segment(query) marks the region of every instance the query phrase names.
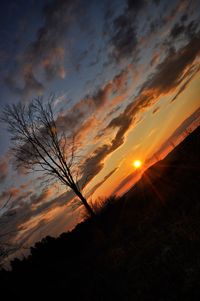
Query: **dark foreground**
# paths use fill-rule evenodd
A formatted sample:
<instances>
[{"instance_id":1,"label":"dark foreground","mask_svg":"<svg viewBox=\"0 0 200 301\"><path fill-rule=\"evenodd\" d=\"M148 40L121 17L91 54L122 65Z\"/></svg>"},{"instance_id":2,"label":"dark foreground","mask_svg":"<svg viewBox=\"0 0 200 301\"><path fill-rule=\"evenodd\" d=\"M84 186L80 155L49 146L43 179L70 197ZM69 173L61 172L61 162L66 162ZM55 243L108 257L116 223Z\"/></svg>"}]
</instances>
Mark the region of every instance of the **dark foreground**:
<instances>
[{"instance_id":1,"label":"dark foreground","mask_svg":"<svg viewBox=\"0 0 200 301\"><path fill-rule=\"evenodd\" d=\"M12 263L12 272L1 271L0 276L0 293L6 301L12 294L12 300L33 299L38 300L42 297L46 300L51 297L56 300L142 300L162 301L167 300L200 300L200 167L200 128L198 128L167 157L149 169L138 183L135 189L119 200L114 200L107 205L102 213L93 220L89 220L77 226L75 230L70 233L63 234L57 239L48 237L39 242L31 250L31 256L21 261L16 259Z\"/></svg>"}]
</instances>

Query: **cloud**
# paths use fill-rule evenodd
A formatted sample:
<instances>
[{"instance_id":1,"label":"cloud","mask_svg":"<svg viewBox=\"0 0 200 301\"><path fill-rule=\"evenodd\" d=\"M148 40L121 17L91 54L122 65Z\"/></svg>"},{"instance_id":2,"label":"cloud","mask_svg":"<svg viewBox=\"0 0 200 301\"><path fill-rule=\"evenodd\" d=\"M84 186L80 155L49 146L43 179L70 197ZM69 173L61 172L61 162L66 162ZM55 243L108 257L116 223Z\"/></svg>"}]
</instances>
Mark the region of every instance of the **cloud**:
<instances>
[{"instance_id":1,"label":"cloud","mask_svg":"<svg viewBox=\"0 0 200 301\"><path fill-rule=\"evenodd\" d=\"M152 114L156 114L160 109L160 107L158 105L152 112Z\"/></svg>"},{"instance_id":2,"label":"cloud","mask_svg":"<svg viewBox=\"0 0 200 301\"><path fill-rule=\"evenodd\" d=\"M196 110L187 118L177 127L167 140L163 143L159 149L153 157L157 156L158 157L164 153L165 153L166 149L167 149L172 146L173 147L174 147L173 143L176 143L177 139L179 139L183 134L185 130L193 126L193 124L195 124L196 120L198 123L198 119L200 122L200 108L199 108ZM152 157L148 160L151 161Z\"/></svg>"},{"instance_id":3,"label":"cloud","mask_svg":"<svg viewBox=\"0 0 200 301\"><path fill-rule=\"evenodd\" d=\"M199 37L195 37L191 42L176 52L175 52L173 56L168 55L157 67L154 74L143 84L137 96L126 108L121 114L110 121L107 128L118 128L115 136L108 144L104 144L98 147L84 163L82 169L82 176L79 184L86 184L103 168L106 157L114 151L124 143L126 133L130 128L136 118L137 114L157 101L160 95L173 91L182 81L189 68L195 59L199 54ZM77 104L63 118L63 126L66 127L65 118L69 127L79 125L89 115L91 111L97 112L103 108L105 104L117 87L123 88L126 77L122 80L123 77L116 77L110 82L91 96L83 99ZM37 205L32 212L27 204L21 205L25 215L22 220L27 220L34 216L47 212L57 206L61 206L74 197L73 192L68 192L48 202L44 201L48 199L48 194L43 193L39 196L32 196L33 200ZM88 130L93 123L92 118L84 128ZM169 70L174 70L174 72L169 72ZM70 120L66 119L69 115Z\"/></svg>"},{"instance_id":4,"label":"cloud","mask_svg":"<svg viewBox=\"0 0 200 301\"><path fill-rule=\"evenodd\" d=\"M82 177L80 181L81 184L85 182L86 180L86 184L97 174L99 173L102 168L103 168L104 164L103 162L106 157L111 151L111 145L104 144L95 150L91 156L86 159L82 167Z\"/></svg>"},{"instance_id":5,"label":"cloud","mask_svg":"<svg viewBox=\"0 0 200 301\"><path fill-rule=\"evenodd\" d=\"M13 201L13 206L21 206L21 202L24 201L25 201L33 194L33 190L31 189L30 189L27 191L23 191L24 187L23 189L23 185L20 185L19 192L20 190L20 193L18 197Z\"/></svg>"},{"instance_id":6,"label":"cloud","mask_svg":"<svg viewBox=\"0 0 200 301\"><path fill-rule=\"evenodd\" d=\"M15 198L19 195L20 191L18 188L14 187L11 187L7 190L2 192L0 196L0 199L2 199L6 198L11 195L14 199Z\"/></svg>"},{"instance_id":7,"label":"cloud","mask_svg":"<svg viewBox=\"0 0 200 301\"><path fill-rule=\"evenodd\" d=\"M141 10L143 9L146 4L146 1L144 0L128 0L127 3L127 10L128 10L135 14L136 13L137 13Z\"/></svg>"},{"instance_id":8,"label":"cloud","mask_svg":"<svg viewBox=\"0 0 200 301\"><path fill-rule=\"evenodd\" d=\"M88 95L82 99L66 112L59 115L57 121L57 125L63 130L70 130L73 128L74 132L81 132L83 124L88 127L89 121L85 121L88 117L91 122L97 117L91 117L91 114L95 115L101 111L104 110L106 105L110 107L114 106L122 99L117 97L125 90L127 84L128 78L128 69L125 69L120 72L110 81L105 85L97 89L92 95Z\"/></svg>"},{"instance_id":9,"label":"cloud","mask_svg":"<svg viewBox=\"0 0 200 301\"><path fill-rule=\"evenodd\" d=\"M160 54L158 52L154 52L152 56L152 58L150 64L152 66L156 65L159 61L160 59Z\"/></svg>"},{"instance_id":10,"label":"cloud","mask_svg":"<svg viewBox=\"0 0 200 301\"><path fill-rule=\"evenodd\" d=\"M105 119L106 121L107 119L108 118L112 116L112 115L116 113L121 109L121 105L120 104L116 106L107 114L107 115Z\"/></svg>"},{"instance_id":11,"label":"cloud","mask_svg":"<svg viewBox=\"0 0 200 301\"><path fill-rule=\"evenodd\" d=\"M107 179L113 175L118 168L118 167L114 169L103 178L103 180L99 182L88 192L87 197L92 196L97 189L103 184L104 184Z\"/></svg>"},{"instance_id":12,"label":"cloud","mask_svg":"<svg viewBox=\"0 0 200 301\"><path fill-rule=\"evenodd\" d=\"M196 110L187 118L177 127L170 137L166 143L168 143L174 139L176 139L181 135L182 135L184 131L190 127L193 123L199 119L200 119L200 108L199 108Z\"/></svg>"},{"instance_id":13,"label":"cloud","mask_svg":"<svg viewBox=\"0 0 200 301\"><path fill-rule=\"evenodd\" d=\"M120 193L120 190L126 186L126 184L130 183L130 181L133 181L136 176L134 173L132 173L129 175L120 182L114 190L112 194L114 194L114 195L118 193L119 191Z\"/></svg>"},{"instance_id":14,"label":"cloud","mask_svg":"<svg viewBox=\"0 0 200 301\"><path fill-rule=\"evenodd\" d=\"M109 34L110 36L110 45L112 49L112 56L117 62L125 58L129 59L133 52L136 48L138 43L137 32L137 25L136 20L139 14L146 5L146 1L128 0L126 7L124 11L121 15L114 19L112 24L112 28Z\"/></svg>"},{"instance_id":15,"label":"cloud","mask_svg":"<svg viewBox=\"0 0 200 301\"><path fill-rule=\"evenodd\" d=\"M160 96L173 91L178 87L188 74L187 70L188 71L192 65L195 59L199 56L200 52L200 48L198 46L200 43L200 34L199 34L191 40L187 45L176 52L174 52L173 56L169 54L157 67L155 72L142 86L139 92L137 97L131 102L121 114L112 120L104 130L104 133L107 129L114 128L118 128L116 135L112 142L112 147L110 147L109 152L110 153L123 144L125 137L126 132L127 132L136 120L137 115L141 112L150 107L157 102Z\"/></svg>"},{"instance_id":16,"label":"cloud","mask_svg":"<svg viewBox=\"0 0 200 301\"><path fill-rule=\"evenodd\" d=\"M54 191L53 192L53 188L46 188L48 189L44 189L40 195L38 197L38 194L33 194L30 199L31 204L42 204L40 203L47 201L45 200L49 200L52 196Z\"/></svg>"},{"instance_id":17,"label":"cloud","mask_svg":"<svg viewBox=\"0 0 200 301\"><path fill-rule=\"evenodd\" d=\"M28 98L31 94L33 92L34 92L38 95L40 95L43 93L44 89L44 87L42 83L37 80L34 74L32 67L30 67L28 71L28 67L24 73L23 71L23 75L21 71L12 73L11 73L5 78L5 82L10 90L12 92L16 94L20 95L24 98ZM23 78L24 84L23 88L18 85L17 80L18 77Z\"/></svg>"},{"instance_id":18,"label":"cloud","mask_svg":"<svg viewBox=\"0 0 200 301\"><path fill-rule=\"evenodd\" d=\"M96 133L98 129L97 127L101 124L98 120L98 113L102 119L101 113L105 113L105 109L112 112L107 114L107 118L108 117L116 112L121 107L117 104L126 99L127 94L126 93L127 85L129 77L129 66L123 70L119 73L110 81L105 85L96 90L92 95L87 96L82 99L71 108L65 112L59 115L57 119L57 126L62 130L70 132L72 128L74 133L78 140L83 142L88 133L95 129Z\"/></svg>"},{"instance_id":19,"label":"cloud","mask_svg":"<svg viewBox=\"0 0 200 301\"><path fill-rule=\"evenodd\" d=\"M95 113L103 110L106 103L116 104L116 100L114 103L112 97L124 91L128 77L128 70L123 70L112 79L109 83L97 90L94 94L83 99L63 115L59 115L57 122L62 129L65 129L74 127L78 134L79 140L85 139L85 137L98 122L94 116L90 116L92 112ZM18 191L18 195L16 195L18 206L17 210L16 223L18 225L41 214L45 214L54 208L62 206L74 198L75 194L71 191L49 201L49 199L52 195L51 189L43 191L40 195L27 192L23 194ZM116 137L110 144L106 144L96 149L92 154L90 158L86 159L82 172L82 177L80 180L80 185L86 185L102 168L104 163L103 162L104 158L111 152L118 147L119 140ZM27 199L28 203L23 202ZM22 222L20 224L20 218Z\"/></svg>"},{"instance_id":20,"label":"cloud","mask_svg":"<svg viewBox=\"0 0 200 301\"><path fill-rule=\"evenodd\" d=\"M185 26L181 24L177 23L176 23L171 30L170 35L170 37L174 39L176 38L185 32Z\"/></svg>"},{"instance_id":21,"label":"cloud","mask_svg":"<svg viewBox=\"0 0 200 301\"><path fill-rule=\"evenodd\" d=\"M30 96L32 92L39 94L43 93L45 87L38 75L41 72L44 76L46 82L50 81L56 78L64 78L66 72L64 66L66 34L75 16L78 12L76 5L78 1L72 1L64 0L56 1L54 0L47 4L43 9L44 25L39 28L35 41L29 44L24 53L16 62L17 67L9 73L6 78L6 82L10 90L26 98Z\"/></svg>"},{"instance_id":22,"label":"cloud","mask_svg":"<svg viewBox=\"0 0 200 301\"><path fill-rule=\"evenodd\" d=\"M109 144L104 144L99 147L93 152L91 156L86 159L82 167L82 176L80 182L81 183L85 183L86 184L96 175L100 172L104 165L104 162L107 156L113 152L124 143L125 135L125 134L129 128L132 119L130 116L129 120L127 117L122 123L120 119L121 124L115 136L110 142ZM86 183L85 179L87 179Z\"/></svg>"},{"instance_id":23,"label":"cloud","mask_svg":"<svg viewBox=\"0 0 200 301\"><path fill-rule=\"evenodd\" d=\"M159 27L160 30L161 28L161 36L168 32L170 29L170 37L173 43L175 39L180 37L187 36L190 30L188 25L188 29L185 23L186 23L188 19L188 16L192 16L195 10L199 11L199 5L198 1L195 0L191 2L189 2L186 0L179 0L171 4L169 1L161 1L164 2L163 9L157 17L151 21L150 26L150 34L155 33L157 33ZM179 18L180 18L179 22L177 22L178 17Z\"/></svg>"},{"instance_id":24,"label":"cloud","mask_svg":"<svg viewBox=\"0 0 200 301\"><path fill-rule=\"evenodd\" d=\"M198 66L193 66L189 69L187 73L188 77L186 77L186 79L184 83L182 84L178 90L178 91L175 95L171 100L171 102L174 102L177 98L187 87L191 81L200 70L200 65L196 65Z\"/></svg>"},{"instance_id":25,"label":"cloud","mask_svg":"<svg viewBox=\"0 0 200 301\"><path fill-rule=\"evenodd\" d=\"M22 201L30 199L29 198L33 193L32 189L27 190L29 191L24 190L28 187L27 186L23 184L18 187L18 188L14 186L9 188L9 189L2 191L2 193L0 195L0 201L1 203L5 202L4 203L9 199L10 199L9 205L6 209L8 212L14 208L17 210L22 207L24 206Z\"/></svg>"},{"instance_id":26,"label":"cloud","mask_svg":"<svg viewBox=\"0 0 200 301\"><path fill-rule=\"evenodd\" d=\"M167 23L172 22L178 14L182 13L183 12L187 11L186 9L190 6L195 5L194 4L194 3L191 5L190 4L187 0L179 0L172 9L168 15L164 17L164 21Z\"/></svg>"},{"instance_id":27,"label":"cloud","mask_svg":"<svg viewBox=\"0 0 200 301\"><path fill-rule=\"evenodd\" d=\"M0 184L4 182L8 174L8 164L6 160L1 160L0 163Z\"/></svg>"},{"instance_id":28,"label":"cloud","mask_svg":"<svg viewBox=\"0 0 200 301\"><path fill-rule=\"evenodd\" d=\"M15 187L11 187L10 189L1 193L0 198L0 202L5 201L11 194L11 200L7 209L3 214L0 221L3 221L4 227L0 228L0 239L1 243L8 242L15 245L20 244L27 243L28 238L36 231L41 227L41 223L46 225L46 220L49 220L49 216L51 215L51 211L61 206L65 205L74 197L74 193L71 191L64 193L57 197L52 198L49 202L49 198L53 195L53 189L52 187L46 190L44 190L39 194L33 194L32 190L27 191L23 191Z\"/></svg>"},{"instance_id":29,"label":"cloud","mask_svg":"<svg viewBox=\"0 0 200 301\"><path fill-rule=\"evenodd\" d=\"M76 143L78 143L82 145L84 145L86 137L91 133L91 130L97 127L99 123L97 119L93 116L89 118L82 124L81 128L78 128L77 132L76 130L75 137Z\"/></svg>"},{"instance_id":30,"label":"cloud","mask_svg":"<svg viewBox=\"0 0 200 301\"><path fill-rule=\"evenodd\" d=\"M180 37L185 37L189 40L190 40L195 36L199 23L200 22L195 22L193 19L189 24L185 25L185 21L182 21L182 18L179 23L175 23L175 24L172 28L170 33L169 36L171 40L171 43L174 43L174 40Z\"/></svg>"},{"instance_id":31,"label":"cloud","mask_svg":"<svg viewBox=\"0 0 200 301\"><path fill-rule=\"evenodd\" d=\"M160 0L153 0L154 4L155 3L158 7L160 3Z\"/></svg>"},{"instance_id":32,"label":"cloud","mask_svg":"<svg viewBox=\"0 0 200 301\"><path fill-rule=\"evenodd\" d=\"M193 122L194 122L200 118L200 108L199 108L193 112L190 116L183 121L173 133L171 136L171 139L176 138L182 134L185 130L191 126Z\"/></svg>"},{"instance_id":33,"label":"cloud","mask_svg":"<svg viewBox=\"0 0 200 301\"><path fill-rule=\"evenodd\" d=\"M154 91L158 95L161 93L166 93L175 88L180 84L183 79L183 73L186 68L192 63L199 54L200 50L198 46L200 42L200 34L192 39L190 43L189 43L184 47L165 58L164 61L157 66L155 74L143 85L143 92L148 89L150 91Z\"/></svg>"}]
</instances>

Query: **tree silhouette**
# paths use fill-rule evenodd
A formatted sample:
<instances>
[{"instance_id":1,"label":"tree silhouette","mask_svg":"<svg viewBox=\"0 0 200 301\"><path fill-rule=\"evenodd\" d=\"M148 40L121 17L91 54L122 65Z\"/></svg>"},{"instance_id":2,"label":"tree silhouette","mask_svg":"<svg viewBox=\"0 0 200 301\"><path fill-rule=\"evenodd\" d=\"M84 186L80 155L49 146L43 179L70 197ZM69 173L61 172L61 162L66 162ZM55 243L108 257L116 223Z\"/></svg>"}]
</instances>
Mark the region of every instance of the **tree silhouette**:
<instances>
[{"instance_id":1,"label":"tree silhouette","mask_svg":"<svg viewBox=\"0 0 200 301\"><path fill-rule=\"evenodd\" d=\"M48 102L44 102L42 98L38 98L33 100L27 105L20 103L5 106L1 119L1 120L7 124L7 128L11 136L12 145L11 149L14 155L16 168L22 167L33 171L43 171L48 181L49 180L57 180L72 190L81 201L91 216L93 216L94 212L84 196L83 195L79 184L80 178L77 171L80 169L78 156L75 156L75 143L72 137L67 136L66 131L63 130L58 126L53 108L53 98L49 98Z\"/></svg>"}]
</instances>

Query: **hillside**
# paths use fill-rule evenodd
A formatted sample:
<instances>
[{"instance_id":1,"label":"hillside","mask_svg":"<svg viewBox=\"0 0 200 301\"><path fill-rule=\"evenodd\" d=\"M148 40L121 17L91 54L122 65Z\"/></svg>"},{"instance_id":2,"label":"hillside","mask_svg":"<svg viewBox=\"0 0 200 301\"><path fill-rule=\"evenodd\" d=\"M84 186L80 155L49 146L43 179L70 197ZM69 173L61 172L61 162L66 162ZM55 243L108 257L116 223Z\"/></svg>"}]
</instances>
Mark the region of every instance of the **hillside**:
<instances>
[{"instance_id":1,"label":"hillside","mask_svg":"<svg viewBox=\"0 0 200 301\"><path fill-rule=\"evenodd\" d=\"M199 284L200 274L200 168L200 126L191 134L163 160L157 163L147 170L139 182L125 195L118 200L112 199L107 205L99 216L81 223L71 233L64 233L58 238L47 237L33 247L30 256L22 261L15 259L12 263L12 272L0 271L1 294L6 294L8 300L11 294L18 300L35 296L37 299L45 294L45 301L48 297L56 296L56 300L160 300L200 300L200 288Z\"/></svg>"}]
</instances>

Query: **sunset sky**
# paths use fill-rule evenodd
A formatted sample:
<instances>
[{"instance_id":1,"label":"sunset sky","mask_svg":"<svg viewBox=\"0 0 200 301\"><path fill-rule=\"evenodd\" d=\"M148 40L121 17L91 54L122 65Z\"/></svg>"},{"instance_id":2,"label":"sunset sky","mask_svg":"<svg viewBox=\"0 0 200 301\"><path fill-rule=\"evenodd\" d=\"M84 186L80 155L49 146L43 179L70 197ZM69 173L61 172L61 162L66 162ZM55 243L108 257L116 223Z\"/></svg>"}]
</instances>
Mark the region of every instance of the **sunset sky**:
<instances>
[{"instance_id":1,"label":"sunset sky","mask_svg":"<svg viewBox=\"0 0 200 301\"><path fill-rule=\"evenodd\" d=\"M57 117L60 123L66 130L76 132L76 140L79 146L78 152L83 156L83 176L92 175L83 191L86 196L94 201L99 197L105 197L111 194L122 194L135 183L142 171L158 159L158 154L164 153L170 144L182 136L187 127L198 122L200 114L200 1L196 0L117 0L92 1L86 0L58 0L46 1L23 0L13 1L1 1L0 34L1 38L0 49L0 105L1 111L6 104L21 102L28 104L34 97L41 96L47 99L52 92L55 96L54 105L56 111L60 112ZM9 152L10 139L5 127L1 123L0 134L0 208L11 195L11 201L1 213L8 221L0 232L12 232L2 238L15 242L31 243L47 235L57 235L73 227L81 219L80 204L73 200L74 195L58 184L52 185L45 188L40 186L42 174L34 173L26 175L23 169L14 170L11 163L13 157ZM141 160L142 164L141 169L136 169L133 165L134 160Z\"/></svg>"}]
</instances>

